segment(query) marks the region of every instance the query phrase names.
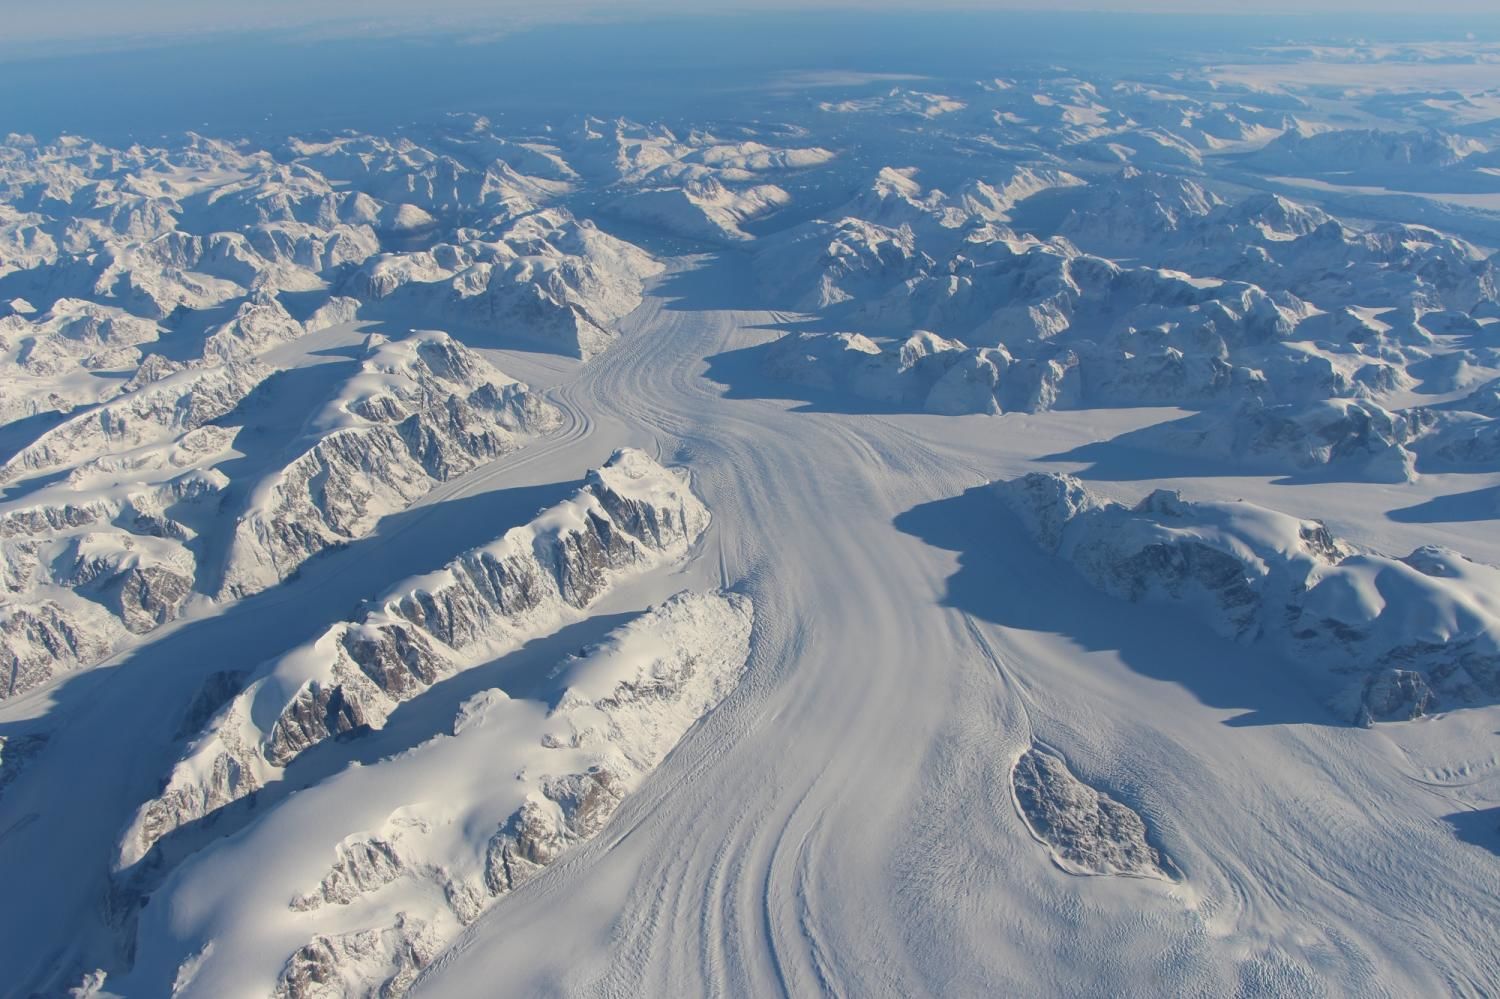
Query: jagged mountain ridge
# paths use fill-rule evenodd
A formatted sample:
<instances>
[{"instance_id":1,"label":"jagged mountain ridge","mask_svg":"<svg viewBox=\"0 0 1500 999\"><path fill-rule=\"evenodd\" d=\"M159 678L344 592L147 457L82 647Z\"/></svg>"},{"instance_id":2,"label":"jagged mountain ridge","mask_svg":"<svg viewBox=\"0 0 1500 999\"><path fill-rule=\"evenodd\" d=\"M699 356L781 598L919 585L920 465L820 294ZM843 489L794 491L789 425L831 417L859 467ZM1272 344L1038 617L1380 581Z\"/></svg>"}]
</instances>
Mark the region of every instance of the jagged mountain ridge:
<instances>
[{"instance_id":1,"label":"jagged mountain ridge","mask_svg":"<svg viewBox=\"0 0 1500 999\"><path fill-rule=\"evenodd\" d=\"M245 139L181 135L132 146L11 135L0 146L0 661L0 874L24 902L0 945L8 976L39 994L204 995L598 994L810 991L1058 995L1145 982L1173 994L1481 991L1496 974L1484 900L1494 894L1494 580L1500 365L1492 209L1494 95L1301 86L1280 49L1143 77L1098 59L999 77L906 80L803 72L692 95L705 112L563 117L457 114L404 124ZM1434 74L1482 64L1447 49L1396 60ZM1304 57L1329 78L1391 68L1319 54Z\"/></svg>"}]
</instances>

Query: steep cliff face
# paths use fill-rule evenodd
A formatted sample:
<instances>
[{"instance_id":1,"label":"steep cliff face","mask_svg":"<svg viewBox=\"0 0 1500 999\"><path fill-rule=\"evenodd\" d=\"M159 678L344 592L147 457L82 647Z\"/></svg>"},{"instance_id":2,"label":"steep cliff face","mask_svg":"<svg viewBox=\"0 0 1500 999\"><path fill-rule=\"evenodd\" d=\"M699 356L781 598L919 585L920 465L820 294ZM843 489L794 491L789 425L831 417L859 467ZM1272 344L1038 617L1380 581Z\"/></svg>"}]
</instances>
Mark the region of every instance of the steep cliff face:
<instances>
[{"instance_id":1,"label":"steep cliff face","mask_svg":"<svg viewBox=\"0 0 1500 999\"><path fill-rule=\"evenodd\" d=\"M432 331L394 342L373 336L367 344L358 372L309 424L306 448L286 466L258 486L248 512L237 523L220 596L243 596L279 582L317 552L368 535L380 517L402 509L440 483L524 445L529 438L555 428L561 419L556 409L446 334Z\"/></svg>"},{"instance_id":2,"label":"steep cliff face","mask_svg":"<svg viewBox=\"0 0 1500 999\"><path fill-rule=\"evenodd\" d=\"M689 490L686 473L663 468L642 452L624 449L591 474L575 496L433 572L397 586L356 619L334 625L313 642L264 667L241 695L215 716L173 772L163 793L142 808L121 847L121 862L127 866L140 859L161 836L255 790L303 752L336 735L383 724L391 710L445 676L542 634L580 613L620 579L653 567L682 560L709 523L709 512Z\"/></svg>"}]
</instances>

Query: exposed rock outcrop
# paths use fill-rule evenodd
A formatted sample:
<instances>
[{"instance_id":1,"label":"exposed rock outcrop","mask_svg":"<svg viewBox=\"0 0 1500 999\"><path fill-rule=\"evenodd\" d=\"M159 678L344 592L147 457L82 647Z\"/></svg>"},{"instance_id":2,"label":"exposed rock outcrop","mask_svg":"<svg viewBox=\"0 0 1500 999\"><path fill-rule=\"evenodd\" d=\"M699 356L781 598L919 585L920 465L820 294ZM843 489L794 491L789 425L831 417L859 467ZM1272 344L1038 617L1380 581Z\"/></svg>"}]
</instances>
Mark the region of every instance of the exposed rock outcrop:
<instances>
[{"instance_id":1,"label":"exposed rock outcrop","mask_svg":"<svg viewBox=\"0 0 1500 999\"><path fill-rule=\"evenodd\" d=\"M394 343L372 337L358 372L310 426L311 444L282 470L261 483L249 509L236 526L220 596L242 596L281 581L317 552L366 536L381 516L403 509L438 484L523 445L528 437L556 428L561 418L555 409L521 384L508 379L474 352L443 333L422 333Z\"/></svg>"},{"instance_id":2,"label":"exposed rock outcrop","mask_svg":"<svg viewBox=\"0 0 1500 999\"><path fill-rule=\"evenodd\" d=\"M300 754L335 735L381 725L392 709L443 677L551 629L582 611L620 578L681 559L709 524L708 512L688 488L686 473L665 469L640 451L622 450L589 476L578 494L487 545L465 553L442 568L395 588L354 620L335 625L309 645L265 666L244 692L219 713L174 770L162 795L144 805L122 846L122 863L133 864L166 832L201 817L259 787ZM250 707L268 700L282 705L269 717Z\"/></svg>"},{"instance_id":3,"label":"exposed rock outcrop","mask_svg":"<svg viewBox=\"0 0 1500 999\"><path fill-rule=\"evenodd\" d=\"M309 925L400 908L407 922L426 928L424 939L445 942L490 906L576 846L600 834L614 812L698 720L714 708L736 686L748 655L752 613L749 600L734 593L681 594L650 610L559 667L556 704L513 699L494 689L466 701L444 746L432 752L499 754L481 766L496 779L458 781L437 801L412 802L395 809L380 830L353 834L335 847L335 859L314 889L293 896L287 904ZM398 995L403 983L387 984L396 963L374 966L322 933L292 955L281 975L283 984L320 982L334 995L358 995L373 987ZM412 964L419 969L432 955L413 951ZM387 940L392 930L375 930L366 941ZM416 766L426 750L418 748L404 760ZM324 906L336 906L349 912L325 913Z\"/></svg>"},{"instance_id":4,"label":"exposed rock outcrop","mask_svg":"<svg viewBox=\"0 0 1500 999\"><path fill-rule=\"evenodd\" d=\"M1059 757L1033 746L1021 755L1013 766L1011 778L1017 808L1033 835L1048 847L1057 866L1071 874L1122 875L1173 880L1159 851L1149 842L1147 826L1135 810L1079 780Z\"/></svg>"},{"instance_id":5,"label":"exposed rock outcrop","mask_svg":"<svg viewBox=\"0 0 1500 999\"><path fill-rule=\"evenodd\" d=\"M1500 584L1500 569L1471 561L1448 549L1422 547L1402 559L1362 550L1332 536L1324 526L1245 503L1190 502L1173 492L1157 490L1132 508L1096 497L1070 476L1035 473L993 487L1045 550L1070 563L1095 587L1125 600L1164 603L1180 606L1225 637L1246 643L1261 642L1308 669L1313 680L1327 690L1332 708L1352 722L1414 717L1442 704L1486 703L1500 697L1500 616L1487 596Z\"/></svg>"}]
</instances>

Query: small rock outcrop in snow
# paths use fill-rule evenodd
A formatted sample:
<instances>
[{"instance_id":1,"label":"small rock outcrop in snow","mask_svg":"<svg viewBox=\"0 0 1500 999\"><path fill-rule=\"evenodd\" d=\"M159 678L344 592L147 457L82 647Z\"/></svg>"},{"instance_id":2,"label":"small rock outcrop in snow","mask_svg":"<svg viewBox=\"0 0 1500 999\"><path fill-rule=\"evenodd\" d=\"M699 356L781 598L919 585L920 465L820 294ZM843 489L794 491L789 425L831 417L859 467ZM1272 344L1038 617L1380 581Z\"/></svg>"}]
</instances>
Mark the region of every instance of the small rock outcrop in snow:
<instances>
[{"instance_id":1,"label":"small rock outcrop in snow","mask_svg":"<svg viewBox=\"0 0 1500 999\"><path fill-rule=\"evenodd\" d=\"M441 951L441 942L428 925L403 914L397 916L392 926L379 930L360 930L316 937L293 954L270 993L273 999L336 999L368 996L397 997L406 994L422 968Z\"/></svg>"},{"instance_id":2,"label":"small rock outcrop in snow","mask_svg":"<svg viewBox=\"0 0 1500 999\"><path fill-rule=\"evenodd\" d=\"M1033 746L1018 758L1011 772L1013 791L1018 810L1034 836L1049 848L1054 862L1067 873L1091 875L1121 875L1172 880L1159 851L1149 843L1147 825L1133 809L1079 780L1059 757Z\"/></svg>"}]
</instances>

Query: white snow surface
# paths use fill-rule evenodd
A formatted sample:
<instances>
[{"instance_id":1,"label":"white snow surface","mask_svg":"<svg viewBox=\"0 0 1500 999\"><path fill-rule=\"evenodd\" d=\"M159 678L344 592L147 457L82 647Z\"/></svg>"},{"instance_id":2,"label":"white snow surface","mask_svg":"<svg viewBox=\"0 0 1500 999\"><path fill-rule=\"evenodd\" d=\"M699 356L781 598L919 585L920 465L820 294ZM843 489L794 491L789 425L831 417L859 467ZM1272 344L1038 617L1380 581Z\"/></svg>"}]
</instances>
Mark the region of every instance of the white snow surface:
<instances>
[{"instance_id":1,"label":"white snow surface","mask_svg":"<svg viewBox=\"0 0 1500 999\"><path fill-rule=\"evenodd\" d=\"M314 940L336 941L363 932L422 926L417 947L434 954L513 887L495 845L529 818L539 851L533 869L597 834L622 797L629 795L698 720L734 689L748 656L752 614L749 599L734 593L682 593L636 617L578 656L557 664L541 698L513 697L497 686L474 695L459 707L451 729L402 754L347 770L297 796L251 834L202 854L172 882L163 901L142 915L151 949L141 955L129 989L155 992L177 981L179 995L269 994L287 985L283 968L300 969L292 954ZM333 994L364 994L398 973L404 940L389 951L331 964L342 980L324 984ZM246 863L261 871L253 886L226 882L218 872ZM370 842L380 844L374 864L357 851ZM573 785L581 781L595 798L578 801Z\"/></svg>"},{"instance_id":2,"label":"white snow surface","mask_svg":"<svg viewBox=\"0 0 1500 999\"><path fill-rule=\"evenodd\" d=\"M0 141L0 993L97 995L1489 995L1500 975L1492 901L1500 892L1500 394L1500 241L1492 48L1476 42L1233 50L1141 73L1097 58L984 80L824 73L693 95L702 111L536 121L474 115L257 140L191 134L116 148L76 136Z\"/></svg>"}]
</instances>

